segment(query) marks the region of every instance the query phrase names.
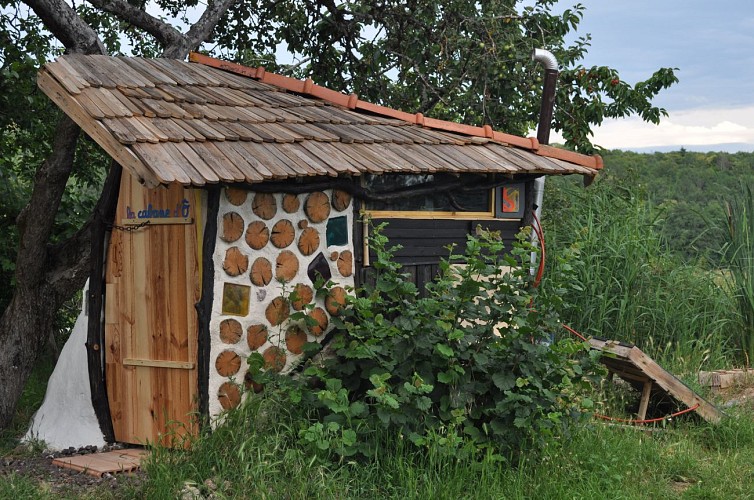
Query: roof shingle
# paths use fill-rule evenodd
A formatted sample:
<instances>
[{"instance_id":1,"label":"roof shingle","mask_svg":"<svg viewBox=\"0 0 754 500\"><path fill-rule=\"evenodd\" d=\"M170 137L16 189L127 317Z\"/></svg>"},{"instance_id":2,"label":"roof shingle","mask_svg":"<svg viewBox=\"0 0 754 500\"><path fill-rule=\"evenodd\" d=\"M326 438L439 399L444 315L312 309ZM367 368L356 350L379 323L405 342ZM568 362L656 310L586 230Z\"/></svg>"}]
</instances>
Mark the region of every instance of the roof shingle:
<instances>
[{"instance_id":1,"label":"roof shingle","mask_svg":"<svg viewBox=\"0 0 754 500\"><path fill-rule=\"evenodd\" d=\"M119 162L149 185L176 182L200 186L207 183L260 182L265 180L310 176L359 175L363 173L444 172L564 174L573 173L594 176L601 165L601 159L537 144L536 139L518 137L492 130L489 126L473 127L414 115L361 101L354 95L348 96L316 85L310 80L301 81L266 72L263 68L247 68L192 53L195 64L174 60L98 56L64 55L40 69L38 86Z\"/></svg>"}]
</instances>

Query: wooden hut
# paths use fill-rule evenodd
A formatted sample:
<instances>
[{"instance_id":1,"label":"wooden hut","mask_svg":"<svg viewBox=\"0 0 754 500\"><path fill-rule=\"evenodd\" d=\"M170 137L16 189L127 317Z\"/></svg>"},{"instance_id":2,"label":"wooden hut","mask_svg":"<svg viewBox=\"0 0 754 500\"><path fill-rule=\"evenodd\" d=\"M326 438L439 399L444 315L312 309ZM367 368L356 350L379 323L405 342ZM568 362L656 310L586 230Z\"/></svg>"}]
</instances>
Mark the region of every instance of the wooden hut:
<instances>
[{"instance_id":1,"label":"wooden hut","mask_svg":"<svg viewBox=\"0 0 754 500\"><path fill-rule=\"evenodd\" d=\"M288 370L300 355L303 342L321 340L347 289L358 283L370 260L360 213L390 222L386 235L404 247L396 256L420 284L430 279L447 243L464 243L467 234L478 225L498 231L511 240L531 215L530 187L537 176L573 174L595 177L602 159L576 154L491 129L441 121L380 106L315 85L311 80L301 81L192 53L189 62L160 59L64 55L39 71L38 86L122 167L122 176L111 181L113 218L95 240L97 254L89 288L88 369L94 409L106 440L133 443L153 442L175 425L178 433L195 431L192 415L215 416L239 403L248 353L258 350L273 370ZM318 300L312 290L318 274L335 283L329 298ZM307 330L288 318L296 310L305 310L320 326Z\"/></svg>"}]
</instances>

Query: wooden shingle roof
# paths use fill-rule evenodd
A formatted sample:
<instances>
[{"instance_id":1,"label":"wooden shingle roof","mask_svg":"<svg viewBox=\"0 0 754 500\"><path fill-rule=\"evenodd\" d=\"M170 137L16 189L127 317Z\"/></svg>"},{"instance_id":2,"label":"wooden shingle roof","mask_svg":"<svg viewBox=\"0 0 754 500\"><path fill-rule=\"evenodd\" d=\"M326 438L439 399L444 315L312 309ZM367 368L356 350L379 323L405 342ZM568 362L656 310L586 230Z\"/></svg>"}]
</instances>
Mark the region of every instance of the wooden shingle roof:
<instances>
[{"instance_id":1,"label":"wooden shingle roof","mask_svg":"<svg viewBox=\"0 0 754 500\"><path fill-rule=\"evenodd\" d=\"M433 172L527 174L581 174L593 177L602 166L601 159L537 144L536 139L503 134L488 127L471 127L413 115L375 105L315 85L310 80L300 81L265 72L262 68L249 68L193 54L198 64L166 59L150 59L88 55L65 55L44 66L38 74L38 86L110 155L149 186L173 183L201 186L208 183L261 182L266 180L313 176L330 176L390 173L429 173Z\"/></svg>"}]
</instances>

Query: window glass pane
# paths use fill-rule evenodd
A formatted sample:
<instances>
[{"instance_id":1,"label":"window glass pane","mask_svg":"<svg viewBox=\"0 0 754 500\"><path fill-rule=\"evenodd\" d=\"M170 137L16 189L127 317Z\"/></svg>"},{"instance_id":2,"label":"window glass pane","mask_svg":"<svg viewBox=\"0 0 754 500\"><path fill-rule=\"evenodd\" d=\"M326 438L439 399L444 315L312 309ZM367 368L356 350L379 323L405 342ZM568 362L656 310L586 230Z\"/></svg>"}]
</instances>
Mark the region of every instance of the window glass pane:
<instances>
[{"instance_id":1,"label":"window glass pane","mask_svg":"<svg viewBox=\"0 0 754 500\"><path fill-rule=\"evenodd\" d=\"M482 190L480 191L458 193L451 192L455 200L462 209L453 206L447 195L440 193L433 193L417 194L407 193L405 197L383 202L367 202L367 208L371 210L386 211L426 211L449 212L490 212L490 202L491 190ZM408 188L412 186L418 186L434 181L434 174L388 174L376 176L366 176L366 184L372 191L385 193Z\"/></svg>"}]
</instances>

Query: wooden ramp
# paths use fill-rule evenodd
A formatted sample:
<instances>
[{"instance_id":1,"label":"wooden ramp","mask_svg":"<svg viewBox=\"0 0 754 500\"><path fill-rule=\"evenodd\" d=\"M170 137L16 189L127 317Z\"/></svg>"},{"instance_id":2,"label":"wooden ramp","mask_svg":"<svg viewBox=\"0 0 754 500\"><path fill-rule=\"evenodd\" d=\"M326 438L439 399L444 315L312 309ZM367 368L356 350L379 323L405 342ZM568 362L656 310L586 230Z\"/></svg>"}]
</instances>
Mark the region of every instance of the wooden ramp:
<instances>
[{"instance_id":1,"label":"wooden ramp","mask_svg":"<svg viewBox=\"0 0 754 500\"><path fill-rule=\"evenodd\" d=\"M51 463L60 467L72 469L80 472L84 472L95 477L100 477L107 473L132 472L139 469L141 460L148 455L148 451L141 449L125 449L108 452L57 458Z\"/></svg>"},{"instance_id":2,"label":"wooden ramp","mask_svg":"<svg viewBox=\"0 0 754 500\"><path fill-rule=\"evenodd\" d=\"M601 362L607 367L611 374L615 374L635 386L639 385L642 389L642 395L638 415L639 420L645 420L650 397L653 392L660 392L668 395L691 408L696 407L695 412L709 422L718 423L723 415L716 407L697 394L673 375L665 370L636 346L615 341L593 338L588 340L592 348L602 352Z\"/></svg>"}]
</instances>

